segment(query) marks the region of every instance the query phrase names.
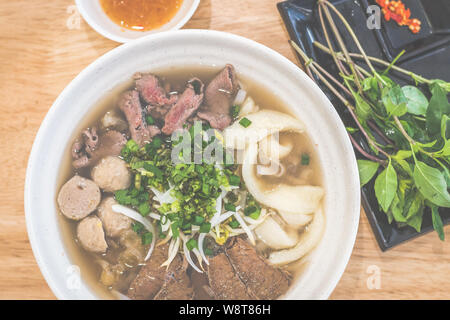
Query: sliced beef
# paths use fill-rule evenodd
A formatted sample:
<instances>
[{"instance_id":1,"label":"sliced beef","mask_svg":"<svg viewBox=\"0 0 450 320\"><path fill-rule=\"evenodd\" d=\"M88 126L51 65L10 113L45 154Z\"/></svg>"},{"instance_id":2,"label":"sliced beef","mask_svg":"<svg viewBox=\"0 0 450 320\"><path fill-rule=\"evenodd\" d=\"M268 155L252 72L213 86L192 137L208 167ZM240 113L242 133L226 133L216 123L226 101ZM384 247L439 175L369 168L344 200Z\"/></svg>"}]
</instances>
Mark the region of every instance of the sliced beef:
<instances>
[{"instance_id":1,"label":"sliced beef","mask_svg":"<svg viewBox=\"0 0 450 320\"><path fill-rule=\"evenodd\" d=\"M173 133L176 129L181 129L183 125L186 121L200 106L203 100L203 92L204 86L202 82L196 78L192 78L188 83L185 90L176 103L172 107L165 117L165 124L162 130L163 133L169 135Z\"/></svg>"},{"instance_id":2,"label":"sliced beef","mask_svg":"<svg viewBox=\"0 0 450 320\"><path fill-rule=\"evenodd\" d=\"M167 257L169 245L167 244L155 248L151 257L141 269L136 277L131 284L126 295L132 299L142 300L149 299L153 299L162 287L165 281L166 271L166 267L161 267L162 263L167 260Z\"/></svg>"},{"instance_id":3,"label":"sliced beef","mask_svg":"<svg viewBox=\"0 0 450 320\"><path fill-rule=\"evenodd\" d=\"M143 100L150 105L154 106L158 106L171 105L176 102L178 96L174 95L168 95L160 80L157 76L151 74L147 74L137 73L134 77L137 91L139 92Z\"/></svg>"},{"instance_id":4,"label":"sliced beef","mask_svg":"<svg viewBox=\"0 0 450 320\"><path fill-rule=\"evenodd\" d=\"M194 299L197 300L213 300L215 296L215 295L210 286L207 272L201 273L198 272L192 269L189 271L191 271L190 276L192 285L194 289Z\"/></svg>"},{"instance_id":5,"label":"sliced beef","mask_svg":"<svg viewBox=\"0 0 450 320\"><path fill-rule=\"evenodd\" d=\"M220 253L209 260L208 273L210 287L215 295L215 299L222 300L243 300L252 299L252 296L249 295L244 284L235 272L230 262L225 253Z\"/></svg>"},{"instance_id":6,"label":"sliced beef","mask_svg":"<svg viewBox=\"0 0 450 320\"><path fill-rule=\"evenodd\" d=\"M177 255L171 263L168 269L160 266L167 258L169 244L158 247L156 247L151 257L141 269L138 274L129 287L127 295L132 299L142 300L146 299L167 300L175 299L184 300L192 299L194 294L190 279L186 272L186 267L181 256Z\"/></svg>"},{"instance_id":7,"label":"sliced beef","mask_svg":"<svg viewBox=\"0 0 450 320\"><path fill-rule=\"evenodd\" d=\"M226 254L238 276L242 281L250 292L255 295L260 299L274 299L285 293L289 287L290 279L288 275L280 269L269 265L261 256L259 256L254 247L242 238L237 238L232 246L226 249Z\"/></svg>"},{"instance_id":8,"label":"sliced beef","mask_svg":"<svg viewBox=\"0 0 450 320\"><path fill-rule=\"evenodd\" d=\"M84 141L76 140L72 147L73 167L77 169L89 166L94 165L101 159L108 156L118 156L127 141L123 134L117 131L111 130L99 136L96 135L96 128L85 130L82 135Z\"/></svg>"},{"instance_id":9,"label":"sliced beef","mask_svg":"<svg viewBox=\"0 0 450 320\"><path fill-rule=\"evenodd\" d=\"M143 116L143 110L141 105L138 91L134 90L130 90L123 93L119 100L119 106L125 115L129 125L129 129L131 134L132 139L142 146L145 142L149 142L152 137L160 133L159 127L153 126L147 126Z\"/></svg>"},{"instance_id":10,"label":"sliced beef","mask_svg":"<svg viewBox=\"0 0 450 320\"><path fill-rule=\"evenodd\" d=\"M163 120L170 109L171 107L171 105L158 106L148 105L147 108L147 113L155 119Z\"/></svg>"},{"instance_id":11,"label":"sliced beef","mask_svg":"<svg viewBox=\"0 0 450 320\"><path fill-rule=\"evenodd\" d=\"M210 123L211 127L222 130L229 126L232 120L230 114L230 110L234 98L237 92L239 87L234 67L232 65L228 64L210 83L207 87L205 93L205 106L198 112L198 116Z\"/></svg>"},{"instance_id":12,"label":"sliced beef","mask_svg":"<svg viewBox=\"0 0 450 320\"><path fill-rule=\"evenodd\" d=\"M191 281L186 272L187 267L180 255L178 255L171 264L168 271L165 276L164 283L160 290L154 298L156 300L192 300L194 296L193 288L191 284Z\"/></svg>"}]
</instances>

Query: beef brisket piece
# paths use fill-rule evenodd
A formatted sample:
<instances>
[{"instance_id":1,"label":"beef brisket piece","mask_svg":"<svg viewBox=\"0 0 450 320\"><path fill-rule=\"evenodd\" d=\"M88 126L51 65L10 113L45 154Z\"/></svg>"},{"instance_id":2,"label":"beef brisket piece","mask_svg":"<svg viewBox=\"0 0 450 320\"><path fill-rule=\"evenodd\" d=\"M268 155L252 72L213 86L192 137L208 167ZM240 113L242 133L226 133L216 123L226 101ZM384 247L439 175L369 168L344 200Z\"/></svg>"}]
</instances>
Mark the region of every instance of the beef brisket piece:
<instances>
[{"instance_id":1,"label":"beef brisket piece","mask_svg":"<svg viewBox=\"0 0 450 320\"><path fill-rule=\"evenodd\" d=\"M82 136L82 141L76 140L72 146L73 167L77 169L93 165L101 159L107 156L118 156L127 141L125 137L120 132L112 130L108 131L102 135L98 136L96 128L93 128L84 130Z\"/></svg>"},{"instance_id":2,"label":"beef brisket piece","mask_svg":"<svg viewBox=\"0 0 450 320\"><path fill-rule=\"evenodd\" d=\"M209 259L208 274L210 287L215 295L215 299L222 300L242 300L253 299L248 293L244 284L234 271L225 253L220 253L214 257Z\"/></svg>"},{"instance_id":3,"label":"beef brisket piece","mask_svg":"<svg viewBox=\"0 0 450 320\"><path fill-rule=\"evenodd\" d=\"M166 273L166 268L160 266L167 258L169 245L166 244L155 248L150 259L146 263L140 270L138 274L129 287L127 295L129 298L138 300L151 299L157 294L163 285Z\"/></svg>"},{"instance_id":4,"label":"beef brisket piece","mask_svg":"<svg viewBox=\"0 0 450 320\"><path fill-rule=\"evenodd\" d=\"M163 133L169 135L173 133L176 129L181 129L183 125L186 121L200 106L203 100L203 92L204 86L202 82L196 78L192 78L188 83L185 90L176 103L172 107L165 117L165 124L162 130Z\"/></svg>"},{"instance_id":5,"label":"beef brisket piece","mask_svg":"<svg viewBox=\"0 0 450 320\"><path fill-rule=\"evenodd\" d=\"M186 272L187 266L183 261L179 254L172 262L165 276L164 283L162 287L153 300L192 300L194 296L193 287L192 289L191 281Z\"/></svg>"},{"instance_id":6,"label":"beef brisket piece","mask_svg":"<svg viewBox=\"0 0 450 320\"><path fill-rule=\"evenodd\" d=\"M222 130L229 126L232 120L230 114L230 110L234 98L238 90L238 83L235 70L233 66L228 63L223 70L210 82L205 91L205 105L198 113L199 117L209 122L211 127Z\"/></svg>"},{"instance_id":7,"label":"beef brisket piece","mask_svg":"<svg viewBox=\"0 0 450 320\"><path fill-rule=\"evenodd\" d=\"M136 142L141 146L146 142L150 141L152 137L160 133L159 127L153 125L148 127L143 117L143 112L140 101L139 97L139 93L135 90L130 90L132 91L127 91L122 94L119 99L119 106L123 113L124 113L129 124L129 128L131 135L132 139Z\"/></svg>"},{"instance_id":8,"label":"beef brisket piece","mask_svg":"<svg viewBox=\"0 0 450 320\"><path fill-rule=\"evenodd\" d=\"M146 74L138 73L134 75L136 89L140 94L143 100L150 105L154 106L158 106L171 105L176 102L178 96L174 95L168 95L165 89L162 85L160 80L157 76L150 74Z\"/></svg>"},{"instance_id":9,"label":"beef brisket piece","mask_svg":"<svg viewBox=\"0 0 450 320\"><path fill-rule=\"evenodd\" d=\"M136 277L132 282L128 290L127 294L129 298L138 300L151 299L161 300L178 299L186 300L193 298L193 291L190 280L186 272L186 266L183 262L183 258L178 254L171 263L168 269L160 266L167 258L169 244L160 246L156 247L151 257L141 269Z\"/></svg>"},{"instance_id":10,"label":"beef brisket piece","mask_svg":"<svg viewBox=\"0 0 450 320\"><path fill-rule=\"evenodd\" d=\"M254 247L249 243L241 238L236 238L235 242L233 245L226 249L226 253L236 273L247 288L247 290L255 295L260 299L274 299L286 292L289 286L290 280L289 276L279 268L276 268L268 264L263 258L259 256Z\"/></svg>"}]
</instances>

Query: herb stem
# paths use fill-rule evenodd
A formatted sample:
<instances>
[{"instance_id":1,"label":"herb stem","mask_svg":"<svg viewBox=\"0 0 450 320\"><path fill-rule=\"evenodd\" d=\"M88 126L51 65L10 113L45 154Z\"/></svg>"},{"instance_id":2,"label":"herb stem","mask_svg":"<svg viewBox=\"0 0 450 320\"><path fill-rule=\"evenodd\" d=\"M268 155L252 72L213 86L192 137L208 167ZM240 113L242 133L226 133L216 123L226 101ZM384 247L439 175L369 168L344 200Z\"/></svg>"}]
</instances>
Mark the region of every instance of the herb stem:
<instances>
[{"instance_id":1,"label":"herb stem","mask_svg":"<svg viewBox=\"0 0 450 320\"><path fill-rule=\"evenodd\" d=\"M365 137L369 144L375 148L379 152L383 154L387 159L391 156L382 149L371 139L366 131L359 121L354 111L354 106L338 92L338 90L332 85L329 82L315 66L309 61L314 61L305 54L299 46L292 42L292 45L305 62L306 67L311 69L311 71L319 77L319 78L332 92L347 108L352 116L357 125ZM330 78L332 76L329 74Z\"/></svg>"},{"instance_id":2,"label":"herb stem","mask_svg":"<svg viewBox=\"0 0 450 320\"><path fill-rule=\"evenodd\" d=\"M395 144L392 140L385 136L385 135L374 122L369 120L367 123L371 129L375 131L385 142L391 145L395 145Z\"/></svg>"},{"instance_id":3,"label":"herb stem","mask_svg":"<svg viewBox=\"0 0 450 320\"><path fill-rule=\"evenodd\" d=\"M414 80L420 83L430 84L434 81L423 77L408 70L402 68L392 64L391 69L404 74L411 77ZM324 52L332 55L334 54L338 59L346 62L342 52L333 52L327 47L320 43L314 40L313 45ZM378 58L370 56L366 56L368 60L384 66L389 67L390 63ZM442 88L448 92L450 91L450 83L438 83ZM363 55L355 53L349 53L350 56L357 59L364 59Z\"/></svg>"},{"instance_id":4,"label":"herb stem","mask_svg":"<svg viewBox=\"0 0 450 320\"><path fill-rule=\"evenodd\" d=\"M356 141L352 136L350 133L348 134L353 146L366 158L373 161L377 162L384 166L386 166L386 161L370 154L363 149Z\"/></svg>"},{"instance_id":5,"label":"herb stem","mask_svg":"<svg viewBox=\"0 0 450 320\"><path fill-rule=\"evenodd\" d=\"M408 141L410 144L414 145L416 143L407 133L397 116L393 116L394 120L397 125L398 128L402 134Z\"/></svg>"},{"instance_id":6,"label":"herb stem","mask_svg":"<svg viewBox=\"0 0 450 320\"><path fill-rule=\"evenodd\" d=\"M351 71L354 77L354 80L359 92L362 93L362 87L360 81L359 76L356 71L355 65L349 55L348 51L342 38L332 18L327 6L324 5L329 3L324 0L319 0L319 10L323 10L330 26L338 43L348 62ZM325 24L323 22L322 26L324 33L327 32Z\"/></svg>"}]
</instances>

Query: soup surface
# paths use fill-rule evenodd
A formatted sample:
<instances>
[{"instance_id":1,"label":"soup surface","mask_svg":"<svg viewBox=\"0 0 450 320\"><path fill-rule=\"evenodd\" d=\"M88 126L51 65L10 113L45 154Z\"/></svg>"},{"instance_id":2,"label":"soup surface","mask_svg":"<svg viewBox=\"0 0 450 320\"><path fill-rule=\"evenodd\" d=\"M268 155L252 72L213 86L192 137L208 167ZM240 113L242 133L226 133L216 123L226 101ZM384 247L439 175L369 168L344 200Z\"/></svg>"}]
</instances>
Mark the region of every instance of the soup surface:
<instances>
[{"instance_id":1,"label":"soup surface","mask_svg":"<svg viewBox=\"0 0 450 320\"><path fill-rule=\"evenodd\" d=\"M146 31L156 29L170 21L175 15L181 7L183 0L110 0L99 0L104 11L113 22L127 29L138 31Z\"/></svg>"},{"instance_id":2,"label":"soup surface","mask_svg":"<svg viewBox=\"0 0 450 320\"><path fill-rule=\"evenodd\" d=\"M302 270L306 256L320 240L325 221L322 205L324 194L320 165L314 146L303 125L269 89L237 73L233 66L227 65L224 69L197 67L174 68L137 75L105 96L80 125L71 142L61 169L60 190L56 200L61 211L60 220L68 248L76 265L80 267L82 277L104 298L159 299L273 299L282 296ZM181 148L187 139L191 144Z\"/></svg>"}]
</instances>

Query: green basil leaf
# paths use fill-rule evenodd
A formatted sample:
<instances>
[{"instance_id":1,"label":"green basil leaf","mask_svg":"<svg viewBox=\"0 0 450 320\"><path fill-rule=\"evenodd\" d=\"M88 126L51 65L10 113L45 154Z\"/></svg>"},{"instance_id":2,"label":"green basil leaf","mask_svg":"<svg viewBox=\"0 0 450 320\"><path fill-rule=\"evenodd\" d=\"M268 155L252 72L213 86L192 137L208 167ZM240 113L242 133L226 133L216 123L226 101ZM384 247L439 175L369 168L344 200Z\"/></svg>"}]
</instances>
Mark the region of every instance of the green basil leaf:
<instances>
[{"instance_id":1,"label":"green basil leaf","mask_svg":"<svg viewBox=\"0 0 450 320\"><path fill-rule=\"evenodd\" d=\"M447 185L446 180L443 173L437 169L429 166L421 161L416 160L413 175L414 182L420 193L427 199L431 202L441 207L450 207L450 195L447 189Z\"/></svg>"},{"instance_id":2,"label":"green basil leaf","mask_svg":"<svg viewBox=\"0 0 450 320\"><path fill-rule=\"evenodd\" d=\"M432 94L426 114L426 128L430 136L434 136L438 134L441 128L441 123L443 116L450 114L450 104L448 101L446 92L438 85L431 85L431 90Z\"/></svg>"},{"instance_id":3,"label":"green basil leaf","mask_svg":"<svg viewBox=\"0 0 450 320\"><path fill-rule=\"evenodd\" d=\"M390 161L388 166L379 174L375 182L375 193L378 201L384 212L388 211L397 191L398 182L397 179L397 175L395 170Z\"/></svg>"},{"instance_id":4,"label":"green basil leaf","mask_svg":"<svg viewBox=\"0 0 450 320\"><path fill-rule=\"evenodd\" d=\"M408 173L408 175L412 176L413 174L410 164L405 160L401 159L395 159L396 163L407 173Z\"/></svg>"},{"instance_id":5,"label":"green basil leaf","mask_svg":"<svg viewBox=\"0 0 450 320\"><path fill-rule=\"evenodd\" d=\"M360 184L361 188L363 186L371 180L377 171L379 167L379 163L373 161L365 160L357 160L359 172L360 180Z\"/></svg>"},{"instance_id":6,"label":"green basil leaf","mask_svg":"<svg viewBox=\"0 0 450 320\"><path fill-rule=\"evenodd\" d=\"M414 86L403 86L402 89L403 93L407 100L406 104L408 112L412 114L419 115L425 115L428 107L428 101L424 94L416 87Z\"/></svg>"},{"instance_id":7,"label":"green basil leaf","mask_svg":"<svg viewBox=\"0 0 450 320\"><path fill-rule=\"evenodd\" d=\"M397 85L391 88L385 87L382 94L382 100L386 110L389 116L400 116L404 115L407 111L407 100L400 86Z\"/></svg>"},{"instance_id":8,"label":"green basil leaf","mask_svg":"<svg viewBox=\"0 0 450 320\"><path fill-rule=\"evenodd\" d=\"M417 192L415 192L414 195L414 197L410 206L409 207L407 212L406 213L406 219L408 220L412 218L413 216L417 214L423 205L423 198L421 194Z\"/></svg>"},{"instance_id":9,"label":"green basil leaf","mask_svg":"<svg viewBox=\"0 0 450 320\"><path fill-rule=\"evenodd\" d=\"M391 157L397 160L403 160L408 158L412 156L412 151L408 150L399 150L396 155L395 155Z\"/></svg>"},{"instance_id":10,"label":"green basil leaf","mask_svg":"<svg viewBox=\"0 0 450 320\"><path fill-rule=\"evenodd\" d=\"M372 112L370 105L363 99L361 97L358 93L353 93L356 105L356 113L360 119L367 120L370 116Z\"/></svg>"},{"instance_id":11,"label":"green basil leaf","mask_svg":"<svg viewBox=\"0 0 450 320\"><path fill-rule=\"evenodd\" d=\"M447 124L450 119L447 115L443 115L442 119L441 120L441 137L445 140L447 140L447 137L450 136L450 126L447 126Z\"/></svg>"},{"instance_id":12,"label":"green basil leaf","mask_svg":"<svg viewBox=\"0 0 450 320\"><path fill-rule=\"evenodd\" d=\"M410 219L408 219L406 223L410 226L414 228L418 233L419 231L420 233L421 229L423 214L423 206L422 206L417 213L413 215Z\"/></svg>"},{"instance_id":13,"label":"green basil leaf","mask_svg":"<svg viewBox=\"0 0 450 320\"><path fill-rule=\"evenodd\" d=\"M395 193L394 199L393 199L390 210L388 211L392 212L393 218L398 222L406 222L406 218L403 215L403 211L404 201L402 201L398 195L398 193Z\"/></svg>"},{"instance_id":14,"label":"green basil leaf","mask_svg":"<svg viewBox=\"0 0 450 320\"><path fill-rule=\"evenodd\" d=\"M432 221L433 226L434 230L438 233L440 240L444 241L445 239L445 235L442 221L438 211L438 207L435 205L431 205Z\"/></svg>"}]
</instances>

